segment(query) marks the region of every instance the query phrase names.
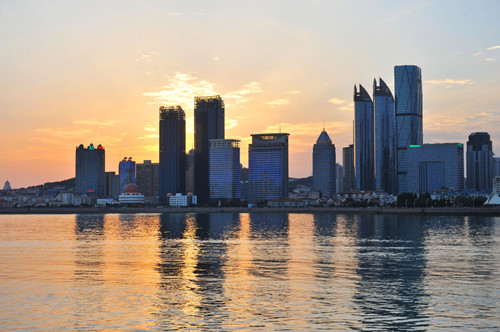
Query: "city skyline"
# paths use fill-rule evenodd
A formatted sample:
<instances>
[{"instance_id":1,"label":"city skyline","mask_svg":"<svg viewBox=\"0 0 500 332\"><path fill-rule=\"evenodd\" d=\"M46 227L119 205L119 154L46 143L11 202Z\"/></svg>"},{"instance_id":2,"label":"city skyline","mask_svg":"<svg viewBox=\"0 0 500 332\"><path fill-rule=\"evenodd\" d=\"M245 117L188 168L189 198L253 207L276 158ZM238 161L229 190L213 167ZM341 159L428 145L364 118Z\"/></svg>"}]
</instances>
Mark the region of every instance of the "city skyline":
<instances>
[{"instance_id":1,"label":"city skyline","mask_svg":"<svg viewBox=\"0 0 500 332\"><path fill-rule=\"evenodd\" d=\"M303 177L312 175L312 147L323 125L337 148L337 160L342 160L342 148L352 144L352 125L354 107L351 101L353 83L369 87L374 77L382 77L394 94L394 65L416 65L422 68L424 143L465 142L471 132L488 132L493 142L493 151L499 151L500 99L499 95L500 25L495 19L500 3L485 1L472 5L465 2L450 4L425 1L402 4L394 2L373 3L281 2L266 4L266 9L258 2L252 4L151 2L147 4L80 2L69 4L56 1L48 4L26 3L0 3L0 39L5 46L0 54L1 82L0 111L3 121L0 151L0 183L9 180L13 188L74 177L74 148L81 143L106 146L106 171L118 171L118 164L125 155L138 160L159 161L157 110L159 106L180 105L186 112L186 151L193 147L194 97L220 94L226 105L226 137L241 140L241 162L248 167L248 146L252 133L290 132L290 177ZM372 28L378 29L377 36L365 37Z\"/></svg>"}]
</instances>

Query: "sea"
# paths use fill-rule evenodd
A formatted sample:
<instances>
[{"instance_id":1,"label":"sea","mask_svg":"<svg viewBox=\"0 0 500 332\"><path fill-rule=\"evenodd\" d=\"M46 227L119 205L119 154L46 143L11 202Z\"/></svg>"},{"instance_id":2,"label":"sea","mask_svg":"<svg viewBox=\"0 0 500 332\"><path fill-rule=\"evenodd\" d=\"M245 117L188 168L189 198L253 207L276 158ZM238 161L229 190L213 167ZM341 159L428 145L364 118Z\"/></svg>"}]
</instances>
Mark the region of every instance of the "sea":
<instances>
[{"instance_id":1,"label":"sea","mask_svg":"<svg viewBox=\"0 0 500 332\"><path fill-rule=\"evenodd\" d=\"M500 331L500 217L436 216L399 216L366 214L294 213L168 213L158 214L0 215L0 331L158 331L181 330L214 331L252 330L346 331L435 331Z\"/></svg>"}]
</instances>

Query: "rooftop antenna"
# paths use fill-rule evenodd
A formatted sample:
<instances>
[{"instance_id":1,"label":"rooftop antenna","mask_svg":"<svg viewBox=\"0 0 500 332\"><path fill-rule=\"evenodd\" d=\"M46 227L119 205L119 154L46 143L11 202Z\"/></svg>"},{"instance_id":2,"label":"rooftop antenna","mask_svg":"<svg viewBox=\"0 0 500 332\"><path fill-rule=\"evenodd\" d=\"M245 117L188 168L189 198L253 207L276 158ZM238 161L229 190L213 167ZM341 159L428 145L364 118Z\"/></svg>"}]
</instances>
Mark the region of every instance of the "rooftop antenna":
<instances>
[{"instance_id":1,"label":"rooftop antenna","mask_svg":"<svg viewBox=\"0 0 500 332\"><path fill-rule=\"evenodd\" d=\"M323 118L323 131L325 131L325 121Z\"/></svg>"}]
</instances>

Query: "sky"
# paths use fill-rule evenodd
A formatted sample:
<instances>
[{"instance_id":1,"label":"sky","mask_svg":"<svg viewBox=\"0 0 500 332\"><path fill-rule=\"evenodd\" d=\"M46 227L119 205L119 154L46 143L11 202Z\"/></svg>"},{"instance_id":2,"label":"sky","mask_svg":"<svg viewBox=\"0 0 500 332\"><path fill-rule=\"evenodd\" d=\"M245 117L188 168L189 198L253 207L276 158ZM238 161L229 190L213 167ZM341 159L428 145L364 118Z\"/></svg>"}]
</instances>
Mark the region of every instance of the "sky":
<instances>
[{"instance_id":1,"label":"sky","mask_svg":"<svg viewBox=\"0 0 500 332\"><path fill-rule=\"evenodd\" d=\"M101 144L106 148L106 171L117 171L119 162L123 157L158 162L159 106L181 105L186 113L187 149L193 147L193 96L221 95L226 105L225 138L241 139L241 163L248 166L248 145L252 133L290 132L290 177L303 177L312 175L312 148L324 126L336 147L337 162L342 163L342 148L352 143L353 99L353 84L361 84L371 93L374 78L381 77L393 90L395 65L417 65L423 69L423 115L424 143L449 142L465 143L471 132L486 131L492 136L494 153L500 154L500 1L297 1L293 0L255 1L80 1L62 0L0 1L0 187L7 180L16 188L75 177L75 149L78 145Z\"/></svg>"}]
</instances>

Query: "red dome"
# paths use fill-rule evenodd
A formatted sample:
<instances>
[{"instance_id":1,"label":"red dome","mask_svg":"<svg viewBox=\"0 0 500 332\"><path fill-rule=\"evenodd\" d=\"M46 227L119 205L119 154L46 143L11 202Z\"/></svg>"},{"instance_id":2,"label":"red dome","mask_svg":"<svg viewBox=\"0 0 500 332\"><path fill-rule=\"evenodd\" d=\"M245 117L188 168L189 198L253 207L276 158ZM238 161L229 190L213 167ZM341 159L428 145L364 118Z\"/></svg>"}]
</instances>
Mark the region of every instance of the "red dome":
<instances>
[{"instance_id":1,"label":"red dome","mask_svg":"<svg viewBox=\"0 0 500 332\"><path fill-rule=\"evenodd\" d=\"M133 183L131 183L127 185L126 186L124 189L124 193L139 193L139 189L137 185Z\"/></svg>"}]
</instances>

